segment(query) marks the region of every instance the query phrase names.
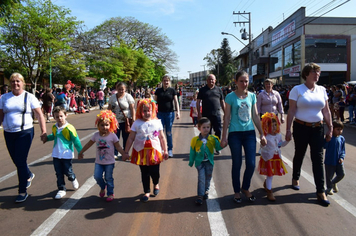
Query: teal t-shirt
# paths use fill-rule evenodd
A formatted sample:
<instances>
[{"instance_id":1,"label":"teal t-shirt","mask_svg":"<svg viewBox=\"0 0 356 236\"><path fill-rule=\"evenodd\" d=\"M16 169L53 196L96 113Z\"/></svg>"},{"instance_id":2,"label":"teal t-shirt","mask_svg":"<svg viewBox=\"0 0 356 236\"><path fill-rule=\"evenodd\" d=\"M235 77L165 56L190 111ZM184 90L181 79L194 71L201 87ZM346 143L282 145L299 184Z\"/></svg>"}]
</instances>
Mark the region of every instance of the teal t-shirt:
<instances>
[{"instance_id":1,"label":"teal t-shirt","mask_svg":"<svg viewBox=\"0 0 356 236\"><path fill-rule=\"evenodd\" d=\"M226 96L225 101L225 102L231 106L231 115L229 128L229 132L242 131L246 131L255 130L252 118L252 109L256 102L256 96L254 93L248 92L248 96L246 98L242 99L238 98L235 92L231 92Z\"/></svg>"}]
</instances>

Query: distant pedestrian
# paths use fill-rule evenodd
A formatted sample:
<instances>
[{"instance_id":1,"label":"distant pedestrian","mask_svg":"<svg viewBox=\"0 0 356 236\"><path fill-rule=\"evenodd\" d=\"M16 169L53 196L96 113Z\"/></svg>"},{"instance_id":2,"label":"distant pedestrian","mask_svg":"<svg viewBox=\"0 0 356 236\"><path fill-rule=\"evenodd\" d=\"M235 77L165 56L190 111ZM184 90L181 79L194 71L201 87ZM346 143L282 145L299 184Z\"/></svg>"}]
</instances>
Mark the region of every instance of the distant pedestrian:
<instances>
[{"instance_id":1,"label":"distant pedestrian","mask_svg":"<svg viewBox=\"0 0 356 236\"><path fill-rule=\"evenodd\" d=\"M196 106L197 100L197 95L196 92L193 96L193 98L190 105L190 115L192 118L193 123L194 127L196 127L198 122L198 117L197 104Z\"/></svg>"},{"instance_id":2,"label":"distant pedestrian","mask_svg":"<svg viewBox=\"0 0 356 236\"><path fill-rule=\"evenodd\" d=\"M104 105L104 97L105 95L103 91L101 90L103 89L99 89L99 90L96 95L97 96L97 100L99 105L99 109L102 110Z\"/></svg>"},{"instance_id":3,"label":"distant pedestrian","mask_svg":"<svg viewBox=\"0 0 356 236\"><path fill-rule=\"evenodd\" d=\"M225 105L223 93L219 87L215 85L216 81L215 75L209 74L207 78L207 85L199 89L199 92L197 97L197 101L198 121L202 117L207 117L211 122L211 127L210 134L213 128L216 136L220 139L221 135L222 126L221 115L221 111L225 113ZM200 102L202 102L202 112L200 112ZM215 154L221 154L218 150Z\"/></svg>"},{"instance_id":4,"label":"distant pedestrian","mask_svg":"<svg viewBox=\"0 0 356 236\"><path fill-rule=\"evenodd\" d=\"M196 168L198 172L198 196L195 202L198 205L202 205L204 200L208 199L208 197L212 175L214 163L214 150L220 150L222 149L219 138L217 136L209 134L210 130L211 123L208 118L202 117L198 122L198 129L200 132L200 134L191 140L190 152L189 161L189 166L192 167L194 163Z\"/></svg>"},{"instance_id":5,"label":"distant pedestrian","mask_svg":"<svg viewBox=\"0 0 356 236\"><path fill-rule=\"evenodd\" d=\"M57 183L58 191L54 198L59 199L63 198L66 194L66 190L64 176L65 175L67 176L69 181L71 182L74 189L79 189L79 184L75 174L72 167L72 160L74 157L74 151L73 144L76 149L79 153L82 149L82 146L78 135L74 126L70 124L66 121L67 115L67 111L62 107L58 106L54 108L53 113L54 119L56 120L56 124L52 128L52 132L44 141L44 143L48 141L54 141L53 149L52 154L53 159L53 163L57 178Z\"/></svg>"},{"instance_id":6,"label":"distant pedestrian","mask_svg":"<svg viewBox=\"0 0 356 236\"><path fill-rule=\"evenodd\" d=\"M158 88L155 92L154 100L157 101L158 106L158 110L157 117L161 120L163 128L164 128L167 136L168 152L169 157L173 157L173 149L172 128L175 117L178 119L180 118L180 112L177 94L174 88L171 88L171 80L169 76L165 75L162 79L162 88ZM176 107L176 116L174 111L174 107Z\"/></svg>"},{"instance_id":7,"label":"distant pedestrian","mask_svg":"<svg viewBox=\"0 0 356 236\"><path fill-rule=\"evenodd\" d=\"M343 131L344 126L342 122L334 119L333 124L333 136L329 142L325 142L324 147L326 149L325 158L324 165L325 163L326 181L327 188L326 190L326 194L331 195L339 191L337 184L339 182L344 178L345 174L344 164L345 154L345 138L341 135ZM335 173L337 175L334 177Z\"/></svg>"},{"instance_id":8,"label":"distant pedestrian","mask_svg":"<svg viewBox=\"0 0 356 236\"><path fill-rule=\"evenodd\" d=\"M160 120L156 118L156 103L150 99L143 99L138 105L136 113L136 120L133 124L125 148L125 152L128 153L132 145L133 147L131 158L131 163L139 165L141 172L141 177L144 193L144 195L141 199L142 202L148 202L150 195L150 180L152 177L153 187L154 187L153 194L158 195L160 189L159 186L160 171L159 173L160 164L164 159L168 159L167 146L162 124Z\"/></svg>"},{"instance_id":9,"label":"distant pedestrian","mask_svg":"<svg viewBox=\"0 0 356 236\"><path fill-rule=\"evenodd\" d=\"M97 117L95 123L99 131L95 133L92 137L88 142L78 154L78 159L84 159L84 152L90 148L94 144L96 144L96 154L94 174L94 178L101 189L99 195L102 199L105 195L105 189L107 192L107 196L106 201L110 202L114 200L114 184L113 171L115 166L114 147L122 154L123 159L129 158L120 145L119 140L115 133L113 133L117 131L117 121L114 113L110 110L102 110Z\"/></svg>"},{"instance_id":10,"label":"distant pedestrian","mask_svg":"<svg viewBox=\"0 0 356 236\"><path fill-rule=\"evenodd\" d=\"M42 107L45 117L47 120L47 122L50 122L50 116L52 112L52 109L55 97L54 97L52 93L52 89L48 88L46 89L46 93L44 93L42 97L43 103Z\"/></svg>"}]
</instances>

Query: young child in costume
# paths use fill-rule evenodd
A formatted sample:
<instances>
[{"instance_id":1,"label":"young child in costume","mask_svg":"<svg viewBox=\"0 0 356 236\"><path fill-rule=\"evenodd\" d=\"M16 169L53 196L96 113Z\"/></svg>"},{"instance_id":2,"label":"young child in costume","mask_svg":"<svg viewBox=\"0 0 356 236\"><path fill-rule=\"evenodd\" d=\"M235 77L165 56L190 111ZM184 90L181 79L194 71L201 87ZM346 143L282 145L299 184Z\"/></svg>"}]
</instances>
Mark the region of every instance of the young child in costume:
<instances>
[{"instance_id":1,"label":"young child in costume","mask_svg":"<svg viewBox=\"0 0 356 236\"><path fill-rule=\"evenodd\" d=\"M96 156L94 173L94 177L97 183L101 189L99 195L102 199L105 195L105 188L107 191L107 196L106 201L109 202L113 201L114 197L114 185L113 170L115 166L114 149L115 148L122 154L123 158L128 158L128 156L121 147L119 143L119 140L114 132L116 132L117 128L117 122L115 114L110 110L103 110L97 116L95 123L99 131L94 134L93 136L83 148L81 152L78 155L78 159L84 159L84 152L88 149L94 144L96 144Z\"/></svg>"},{"instance_id":2,"label":"young child in costume","mask_svg":"<svg viewBox=\"0 0 356 236\"><path fill-rule=\"evenodd\" d=\"M333 135L330 141L328 142L325 141L324 148L326 149L325 158L324 165L325 163L326 183L327 187L326 194L331 195L339 191L337 185L337 183L343 179L345 175L344 163L345 153L345 138L341 135L343 131L344 126L343 122L338 120L333 120ZM334 177L335 173L337 175Z\"/></svg>"},{"instance_id":3,"label":"young child in costume","mask_svg":"<svg viewBox=\"0 0 356 236\"><path fill-rule=\"evenodd\" d=\"M52 128L52 134L48 135L44 142L50 141L54 141L53 149L52 154L53 159L53 163L57 178L57 183L58 191L54 198L56 199L60 199L66 195L66 190L64 176L65 175L67 176L69 181L71 181L74 189L79 189L79 184L75 174L72 168L72 160L74 157L74 152L73 143L79 153L82 149L81 142L73 125L69 124L66 120L67 116L66 108L60 106L54 107L53 114L55 121L56 119L56 124Z\"/></svg>"},{"instance_id":4,"label":"young child in costume","mask_svg":"<svg viewBox=\"0 0 356 236\"><path fill-rule=\"evenodd\" d=\"M159 170L160 164L164 159L168 160L167 144L163 130L162 124L160 120L156 118L156 105L154 101L150 99L142 99L138 105L136 113L136 119L131 128L131 131L126 144L125 151L127 154L133 144L133 148L131 156L131 163L139 165L141 171L141 175L144 193L144 195L141 199L142 202L148 202L150 195L150 179L151 177L154 187L153 195L157 195L159 192L159 179L160 175Z\"/></svg>"},{"instance_id":5,"label":"young child in costume","mask_svg":"<svg viewBox=\"0 0 356 236\"><path fill-rule=\"evenodd\" d=\"M198 206L203 204L203 199L208 199L210 184L212 177L213 168L214 164L214 149L218 151L222 149L219 138L217 136L209 134L211 125L210 119L203 117L198 121L198 129L200 132L200 134L191 140L190 152L189 161L189 166L192 167L195 161L195 166L198 172L198 196L195 202Z\"/></svg>"},{"instance_id":6,"label":"young child in costume","mask_svg":"<svg viewBox=\"0 0 356 236\"><path fill-rule=\"evenodd\" d=\"M267 199L271 201L275 201L276 200L273 194L272 188L272 184L273 176L276 175L280 176L285 175L287 171L281 158L281 152L280 148L285 146L290 142L283 141L280 132L280 123L276 114L266 112L262 117L262 128L267 141L266 145L261 147L261 155L258 170L261 175L266 175L266 179L263 185L267 193Z\"/></svg>"},{"instance_id":7,"label":"young child in costume","mask_svg":"<svg viewBox=\"0 0 356 236\"><path fill-rule=\"evenodd\" d=\"M190 105L190 115L192 118L193 124L195 128L198 122L198 113L196 104L197 100L197 94L195 94L194 93L193 98Z\"/></svg>"}]
</instances>

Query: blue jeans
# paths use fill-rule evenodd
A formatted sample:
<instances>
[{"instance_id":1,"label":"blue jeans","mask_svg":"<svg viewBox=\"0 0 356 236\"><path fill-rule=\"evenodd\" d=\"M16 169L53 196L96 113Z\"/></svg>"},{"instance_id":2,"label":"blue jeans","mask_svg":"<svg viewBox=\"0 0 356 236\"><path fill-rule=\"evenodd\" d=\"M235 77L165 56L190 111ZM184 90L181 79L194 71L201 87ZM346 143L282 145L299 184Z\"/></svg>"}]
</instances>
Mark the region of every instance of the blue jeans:
<instances>
[{"instance_id":1,"label":"blue jeans","mask_svg":"<svg viewBox=\"0 0 356 236\"><path fill-rule=\"evenodd\" d=\"M122 133L123 143L123 147L121 148L125 149L127 138L128 140L129 134L130 133L126 133L125 130L125 122L117 124L119 125L119 126L117 130L116 136L117 134L118 139L120 139L120 133ZM114 153L116 155L118 155L118 150L117 152L116 147Z\"/></svg>"},{"instance_id":2,"label":"blue jeans","mask_svg":"<svg viewBox=\"0 0 356 236\"><path fill-rule=\"evenodd\" d=\"M203 161L200 165L196 167L196 168L198 172L198 186L197 190L198 196L204 196L205 193L209 191L211 179L212 179L213 167L213 165L208 161Z\"/></svg>"},{"instance_id":3,"label":"blue jeans","mask_svg":"<svg viewBox=\"0 0 356 236\"><path fill-rule=\"evenodd\" d=\"M114 185L113 170L115 166L115 164L103 165L95 163L94 176L94 178L99 186L100 186L101 190L104 190L106 186L107 188L107 194L108 196L114 194Z\"/></svg>"},{"instance_id":4,"label":"blue jeans","mask_svg":"<svg viewBox=\"0 0 356 236\"><path fill-rule=\"evenodd\" d=\"M53 157L53 163L57 178L57 184L58 190L62 190L66 191L64 176L65 175L67 176L69 181L74 181L76 178L75 174L73 173L72 164L72 159L61 159Z\"/></svg>"},{"instance_id":5,"label":"blue jeans","mask_svg":"<svg viewBox=\"0 0 356 236\"><path fill-rule=\"evenodd\" d=\"M295 152L293 160L293 180L299 180L301 172L302 163L308 146L309 144L310 150L310 155L312 163L312 169L317 192L322 194L325 190L324 185L324 179L323 156L324 134L324 126L314 127L306 126L293 121L293 137L295 145Z\"/></svg>"},{"instance_id":6,"label":"blue jeans","mask_svg":"<svg viewBox=\"0 0 356 236\"><path fill-rule=\"evenodd\" d=\"M240 174L242 162L242 147L244 148L245 158L245 162L246 168L243 176L242 189L249 190L250 185L253 174L255 169L256 149L256 138L255 129L250 131L234 132L230 132L228 136L228 143L231 151L232 161L232 177L234 192L237 193L241 192Z\"/></svg>"},{"instance_id":7,"label":"blue jeans","mask_svg":"<svg viewBox=\"0 0 356 236\"><path fill-rule=\"evenodd\" d=\"M348 109L349 111L349 121L352 122L354 121L355 117L354 113L356 112L355 107L356 106L349 105Z\"/></svg>"},{"instance_id":8,"label":"blue jeans","mask_svg":"<svg viewBox=\"0 0 356 236\"><path fill-rule=\"evenodd\" d=\"M172 128L175 116L175 113L173 112L158 112L157 115L158 119L160 119L162 123L162 125L165 130L167 138L167 142L168 150L172 150L173 149L172 132Z\"/></svg>"},{"instance_id":9,"label":"blue jeans","mask_svg":"<svg viewBox=\"0 0 356 236\"><path fill-rule=\"evenodd\" d=\"M25 130L17 132L8 132L4 131L4 135L8 151L10 155L13 162L17 168L17 172L19 184L18 193L26 193L27 179L31 177L31 172L28 167L27 162L28 155L32 142L34 135L34 128L32 128Z\"/></svg>"},{"instance_id":10,"label":"blue jeans","mask_svg":"<svg viewBox=\"0 0 356 236\"><path fill-rule=\"evenodd\" d=\"M101 111L102 110L104 105L104 100L98 100L98 104Z\"/></svg>"}]
</instances>

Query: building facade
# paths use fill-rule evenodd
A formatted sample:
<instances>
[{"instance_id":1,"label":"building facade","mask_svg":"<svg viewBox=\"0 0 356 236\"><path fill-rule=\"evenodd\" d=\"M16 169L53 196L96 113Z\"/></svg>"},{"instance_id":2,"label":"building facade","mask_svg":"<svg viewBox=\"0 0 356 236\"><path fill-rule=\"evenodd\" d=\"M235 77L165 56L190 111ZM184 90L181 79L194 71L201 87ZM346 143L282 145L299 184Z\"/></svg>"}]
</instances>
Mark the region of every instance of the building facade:
<instances>
[{"instance_id":1,"label":"building facade","mask_svg":"<svg viewBox=\"0 0 356 236\"><path fill-rule=\"evenodd\" d=\"M275 80L277 84L297 84L301 83L301 71L306 63L315 62L321 66L321 72L319 84L337 84L356 79L356 18L352 17L348 18L344 17L305 17L305 7L302 7L294 13L275 28L270 27L252 41L250 45L241 50L239 58L241 69L251 68L250 78L255 84L263 82L263 78L270 78Z\"/></svg>"}]
</instances>

